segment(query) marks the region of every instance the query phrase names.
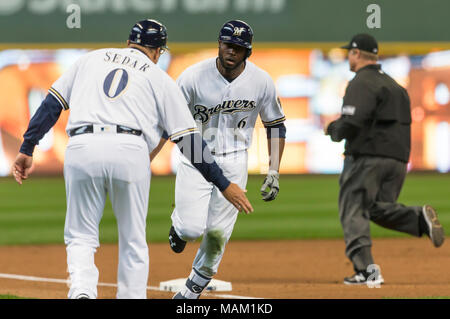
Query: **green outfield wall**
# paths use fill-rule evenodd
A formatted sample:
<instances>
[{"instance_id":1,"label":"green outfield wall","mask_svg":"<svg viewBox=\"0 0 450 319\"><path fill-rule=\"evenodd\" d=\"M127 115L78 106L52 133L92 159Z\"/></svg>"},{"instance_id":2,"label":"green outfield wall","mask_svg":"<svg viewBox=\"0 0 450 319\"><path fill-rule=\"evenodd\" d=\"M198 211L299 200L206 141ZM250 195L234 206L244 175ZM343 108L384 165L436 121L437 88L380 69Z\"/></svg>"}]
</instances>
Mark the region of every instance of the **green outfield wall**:
<instances>
[{"instance_id":1,"label":"green outfield wall","mask_svg":"<svg viewBox=\"0 0 450 319\"><path fill-rule=\"evenodd\" d=\"M170 42L209 42L216 38L218 30L224 21L231 19L244 19L253 26L256 42L336 42L347 41L350 36L357 32L368 32L376 36L380 41L423 42L443 42L450 41L450 20L447 15L450 10L450 1L445 0L204 0L15 0L0 0L0 43L104 43L119 42L126 38L132 24L138 19L153 18L160 20L168 27ZM78 25L72 25L79 12ZM376 25L372 22L378 18Z\"/></svg>"}]
</instances>

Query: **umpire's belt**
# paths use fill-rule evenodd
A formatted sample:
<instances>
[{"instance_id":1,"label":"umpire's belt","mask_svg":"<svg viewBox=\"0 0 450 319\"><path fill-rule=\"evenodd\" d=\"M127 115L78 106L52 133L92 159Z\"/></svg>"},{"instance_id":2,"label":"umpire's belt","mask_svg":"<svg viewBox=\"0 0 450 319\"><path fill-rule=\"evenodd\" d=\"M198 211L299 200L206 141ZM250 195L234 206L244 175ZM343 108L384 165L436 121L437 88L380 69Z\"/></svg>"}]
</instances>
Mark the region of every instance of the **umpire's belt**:
<instances>
[{"instance_id":1,"label":"umpire's belt","mask_svg":"<svg viewBox=\"0 0 450 319\"><path fill-rule=\"evenodd\" d=\"M102 125L94 124L96 125L90 124L92 125L87 125L72 129L68 131L69 138L80 134L93 133L117 133L130 134L138 136L142 135L142 131L121 125Z\"/></svg>"}]
</instances>

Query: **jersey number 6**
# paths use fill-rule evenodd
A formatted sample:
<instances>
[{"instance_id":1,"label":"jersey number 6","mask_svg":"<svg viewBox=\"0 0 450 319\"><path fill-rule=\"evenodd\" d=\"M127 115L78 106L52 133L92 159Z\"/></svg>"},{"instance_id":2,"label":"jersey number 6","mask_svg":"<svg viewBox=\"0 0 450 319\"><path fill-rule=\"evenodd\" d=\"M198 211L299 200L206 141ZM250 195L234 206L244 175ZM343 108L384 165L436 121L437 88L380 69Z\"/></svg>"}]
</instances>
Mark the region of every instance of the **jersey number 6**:
<instances>
[{"instance_id":1,"label":"jersey number 6","mask_svg":"<svg viewBox=\"0 0 450 319\"><path fill-rule=\"evenodd\" d=\"M239 122L238 121L237 128L242 129L245 127L246 123L246 121L248 117L246 117L242 118Z\"/></svg>"},{"instance_id":2,"label":"jersey number 6","mask_svg":"<svg viewBox=\"0 0 450 319\"><path fill-rule=\"evenodd\" d=\"M104 81L103 88L105 95L111 99L116 98L126 89L128 82L128 78L129 80L128 74L125 70L121 68L117 68L110 72L106 77Z\"/></svg>"}]
</instances>

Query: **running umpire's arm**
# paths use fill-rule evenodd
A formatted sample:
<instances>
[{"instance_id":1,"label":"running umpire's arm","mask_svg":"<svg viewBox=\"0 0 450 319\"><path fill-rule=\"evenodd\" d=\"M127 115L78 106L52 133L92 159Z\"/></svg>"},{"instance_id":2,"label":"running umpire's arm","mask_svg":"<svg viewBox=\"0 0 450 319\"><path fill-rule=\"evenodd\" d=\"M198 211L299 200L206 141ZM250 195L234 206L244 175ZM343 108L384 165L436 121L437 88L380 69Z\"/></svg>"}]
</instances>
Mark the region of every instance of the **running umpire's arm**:
<instances>
[{"instance_id":1,"label":"running umpire's arm","mask_svg":"<svg viewBox=\"0 0 450 319\"><path fill-rule=\"evenodd\" d=\"M332 141L339 142L344 139L351 139L358 135L361 128L369 123L373 119L377 101L377 95L372 86L365 81L356 78L348 84L343 101L342 113L340 118L328 124L325 128L325 134L330 136Z\"/></svg>"},{"instance_id":2,"label":"running umpire's arm","mask_svg":"<svg viewBox=\"0 0 450 319\"><path fill-rule=\"evenodd\" d=\"M344 115L337 120L333 121L327 126L325 130L325 134L330 136L331 140L335 142L339 142L344 139L350 139L357 135L360 127L346 121L346 116Z\"/></svg>"}]
</instances>

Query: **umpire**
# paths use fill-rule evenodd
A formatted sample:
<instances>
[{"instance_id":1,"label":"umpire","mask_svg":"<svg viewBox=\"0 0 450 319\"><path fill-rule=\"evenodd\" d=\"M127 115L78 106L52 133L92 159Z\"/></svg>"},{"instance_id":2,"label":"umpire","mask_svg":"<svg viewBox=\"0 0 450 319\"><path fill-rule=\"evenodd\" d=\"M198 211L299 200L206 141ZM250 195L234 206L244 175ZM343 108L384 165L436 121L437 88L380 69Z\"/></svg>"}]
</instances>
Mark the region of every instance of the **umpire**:
<instances>
[{"instance_id":1,"label":"umpire","mask_svg":"<svg viewBox=\"0 0 450 319\"><path fill-rule=\"evenodd\" d=\"M444 231L433 208L429 205L419 206L405 206L396 202L406 176L411 144L410 129L411 122L410 101L407 91L386 74L378 63L378 44L374 37L367 34L359 34L354 36L348 45L341 47L348 50L349 69L357 74L348 84L343 101L341 117L331 123L325 128L325 132L335 143L345 139L345 157L343 170L340 176L339 211L340 219L343 229L347 256L353 263L355 274L344 279L345 285L368 284L370 272L368 266L374 263L371 252L370 221L386 228L410 234L417 237L427 234L435 247L442 246L444 239ZM374 276L370 276L370 282L378 284L385 282L378 271Z\"/></svg>"}]
</instances>

